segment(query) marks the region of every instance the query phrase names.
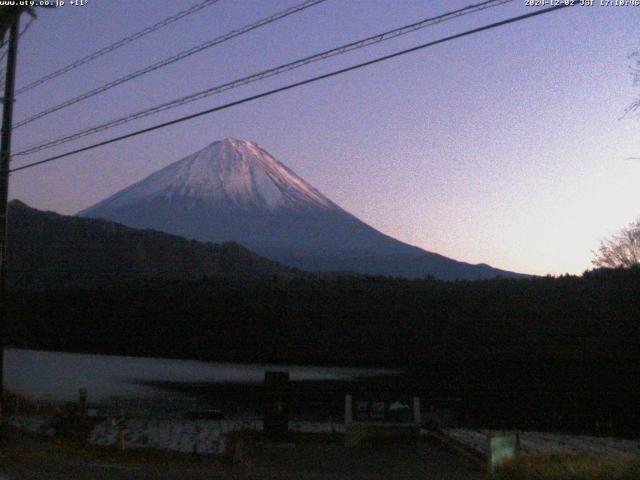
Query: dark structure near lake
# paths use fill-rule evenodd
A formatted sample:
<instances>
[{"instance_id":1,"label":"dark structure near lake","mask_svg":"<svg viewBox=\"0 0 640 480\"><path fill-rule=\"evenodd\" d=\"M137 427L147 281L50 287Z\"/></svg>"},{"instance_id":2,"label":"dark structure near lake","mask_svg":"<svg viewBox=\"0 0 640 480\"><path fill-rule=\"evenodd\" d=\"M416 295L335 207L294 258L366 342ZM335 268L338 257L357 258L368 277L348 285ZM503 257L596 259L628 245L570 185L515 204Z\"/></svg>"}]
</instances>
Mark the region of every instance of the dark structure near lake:
<instances>
[{"instance_id":1,"label":"dark structure near lake","mask_svg":"<svg viewBox=\"0 0 640 480\"><path fill-rule=\"evenodd\" d=\"M288 371L266 371L264 383L264 432L267 437L272 440L284 440L288 431L288 426L290 407L290 377Z\"/></svg>"}]
</instances>

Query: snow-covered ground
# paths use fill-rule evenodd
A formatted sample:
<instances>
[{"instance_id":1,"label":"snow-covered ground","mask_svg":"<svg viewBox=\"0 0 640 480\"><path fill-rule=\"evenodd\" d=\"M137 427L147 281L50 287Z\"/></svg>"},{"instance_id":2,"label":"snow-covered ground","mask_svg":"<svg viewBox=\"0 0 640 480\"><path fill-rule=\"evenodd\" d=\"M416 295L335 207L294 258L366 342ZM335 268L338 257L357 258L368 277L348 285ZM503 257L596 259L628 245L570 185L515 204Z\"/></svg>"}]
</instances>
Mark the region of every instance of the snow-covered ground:
<instances>
[{"instance_id":1,"label":"snow-covered ground","mask_svg":"<svg viewBox=\"0 0 640 480\"><path fill-rule=\"evenodd\" d=\"M125 448L148 448L189 453L218 454L224 453L225 445L225 435L229 432L239 428L240 426L230 422L211 420L171 420L149 419L132 419L126 421L124 425L124 434ZM118 445L118 432L109 419L96 426L90 434L88 440L90 444L107 446Z\"/></svg>"},{"instance_id":2,"label":"snow-covered ground","mask_svg":"<svg viewBox=\"0 0 640 480\"><path fill-rule=\"evenodd\" d=\"M125 444L127 448L149 448L187 453L220 454L224 453L226 441L226 435L230 432L244 430L263 430L262 420L190 420L132 419L126 421L124 430ZM116 429L110 421L104 421L95 427L89 437L89 443L96 445L116 445L118 440L118 434ZM306 422L290 421L289 426L290 431L303 432L331 432L344 431L343 425L318 422Z\"/></svg>"},{"instance_id":3,"label":"snow-covered ground","mask_svg":"<svg viewBox=\"0 0 640 480\"><path fill-rule=\"evenodd\" d=\"M187 453L214 454L223 454L226 446L226 435L230 432L244 430L263 430L262 420L258 419L189 420L181 419L129 419L124 422L125 448L146 448ZM88 442L94 445L113 446L118 444L118 432L110 418L97 424L88 437ZM48 416L11 416L9 420L9 424L28 431L37 433L50 434L48 426L53 418ZM323 422L289 421L289 431L298 432L322 433L345 432L342 424Z\"/></svg>"},{"instance_id":4,"label":"snow-covered ground","mask_svg":"<svg viewBox=\"0 0 640 480\"><path fill-rule=\"evenodd\" d=\"M586 453L598 455L605 454L640 454L640 440L629 440L605 437L582 436L537 432L522 432L521 439L523 453ZM454 439L484 454L487 450L487 434L492 430L479 430L451 429L444 432Z\"/></svg>"},{"instance_id":5,"label":"snow-covered ground","mask_svg":"<svg viewBox=\"0 0 640 480\"><path fill-rule=\"evenodd\" d=\"M223 454L225 447L227 434L234 431L247 430L263 430L262 419L250 418L211 420L131 418L124 423L125 448L147 448L188 453L215 454ZM537 432L522 432L521 440L523 453L571 453L610 454L640 454L640 440L629 440L605 437L582 436ZM484 454L487 449L487 435L491 430L450 429L443 432L452 438ZM38 415L12 416L7 420L9 424L28 431L45 434L53 434L48 427L52 420L52 416ZM114 446L118 441L118 433L110 418L97 424L89 435L88 442L93 445ZM295 432L324 433L345 432L343 423L302 421L290 420L289 430Z\"/></svg>"}]
</instances>

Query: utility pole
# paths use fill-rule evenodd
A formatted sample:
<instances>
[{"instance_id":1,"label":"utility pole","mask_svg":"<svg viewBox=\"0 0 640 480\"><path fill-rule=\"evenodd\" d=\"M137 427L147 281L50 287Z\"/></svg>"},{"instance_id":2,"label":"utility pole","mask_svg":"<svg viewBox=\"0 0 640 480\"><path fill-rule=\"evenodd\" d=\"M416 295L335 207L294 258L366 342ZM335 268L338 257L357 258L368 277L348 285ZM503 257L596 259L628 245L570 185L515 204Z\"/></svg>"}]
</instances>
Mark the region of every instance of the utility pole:
<instances>
[{"instance_id":1,"label":"utility pole","mask_svg":"<svg viewBox=\"0 0 640 480\"><path fill-rule=\"evenodd\" d=\"M4 404L4 391L3 360L7 329L6 267L6 247L9 177L13 112L17 50L20 13L15 15L10 27L6 72L5 89L3 101L3 113L0 144L0 386L2 390L0 397L0 433L4 430L5 419Z\"/></svg>"}]
</instances>

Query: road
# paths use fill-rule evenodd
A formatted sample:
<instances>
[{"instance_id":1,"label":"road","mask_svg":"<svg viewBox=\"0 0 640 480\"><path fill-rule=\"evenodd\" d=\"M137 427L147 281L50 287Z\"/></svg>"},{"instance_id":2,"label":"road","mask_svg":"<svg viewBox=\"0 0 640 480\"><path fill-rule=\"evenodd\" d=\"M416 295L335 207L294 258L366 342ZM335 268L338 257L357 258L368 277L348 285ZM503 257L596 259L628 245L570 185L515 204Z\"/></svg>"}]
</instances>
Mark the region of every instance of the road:
<instances>
[{"instance_id":1,"label":"road","mask_svg":"<svg viewBox=\"0 0 640 480\"><path fill-rule=\"evenodd\" d=\"M407 445L390 445L351 447L336 445L311 444L313 445L258 446L248 456L247 472L250 478L263 479L269 478L288 480L299 479L366 480L408 480L412 479L431 480L479 480L485 478L473 469L464 459L433 444Z\"/></svg>"},{"instance_id":2,"label":"road","mask_svg":"<svg viewBox=\"0 0 640 480\"><path fill-rule=\"evenodd\" d=\"M245 447L244 460L238 465L230 466L210 457L147 451L120 452L110 449L88 447L80 445L29 437L20 439L10 438L2 442L0 453L0 480L114 480L118 479L137 480L173 479L248 480L270 479L293 480L329 479L334 480L407 480L411 479L432 480L479 480L484 478L460 457L434 444L345 447L337 443L318 442L271 445L258 442Z\"/></svg>"}]
</instances>

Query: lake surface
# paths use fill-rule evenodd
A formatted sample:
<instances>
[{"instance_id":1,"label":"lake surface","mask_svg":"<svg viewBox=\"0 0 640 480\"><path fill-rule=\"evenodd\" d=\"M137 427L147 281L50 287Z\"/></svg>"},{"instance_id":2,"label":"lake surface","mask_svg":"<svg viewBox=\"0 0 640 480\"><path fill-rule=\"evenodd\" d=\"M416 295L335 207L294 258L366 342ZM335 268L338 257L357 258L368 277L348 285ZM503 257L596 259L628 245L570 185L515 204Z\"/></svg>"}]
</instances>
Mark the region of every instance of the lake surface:
<instances>
[{"instance_id":1,"label":"lake surface","mask_svg":"<svg viewBox=\"0 0 640 480\"><path fill-rule=\"evenodd\" d=\"M226 363L154 358L83 354L16 349L5 349L4 354L4 384L6 388L33 400L59 402L77 400L80 387L87 389L90 402L103 402L119 398L153 399L167 394L157 386L162 384L185 385L201 384L257 385L263 382L265 370L289 370L291 380L295 382L309 381L313 382L350 381L391 374L389 370L298 366ZM174 391L170 394L175 397L182 395Z\"/></svg>"}]
</instances>

